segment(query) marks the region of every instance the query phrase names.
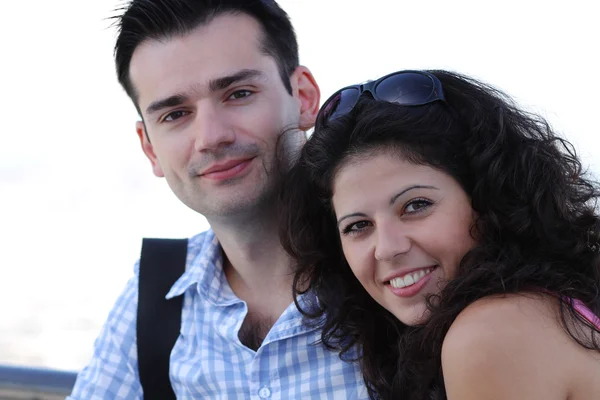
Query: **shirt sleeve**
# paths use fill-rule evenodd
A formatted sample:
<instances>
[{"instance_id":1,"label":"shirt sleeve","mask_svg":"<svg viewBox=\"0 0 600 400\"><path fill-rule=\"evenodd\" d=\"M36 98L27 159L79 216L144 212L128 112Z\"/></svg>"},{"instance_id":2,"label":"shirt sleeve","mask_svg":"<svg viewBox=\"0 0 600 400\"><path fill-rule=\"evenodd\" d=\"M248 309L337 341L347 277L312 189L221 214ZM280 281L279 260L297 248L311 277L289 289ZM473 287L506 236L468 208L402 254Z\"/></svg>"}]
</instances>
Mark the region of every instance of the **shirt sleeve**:
<instances>
[{"instance_id":1,"label":"shirt sleeve","mask_svg":"<svg viewBox=\"0 0 600 400\"><path fill-rule=\"evenodd\" d=\"M137 358L136 331L137 306L138 302L138 264L136 264L134 277L129 280L125 288L110 313L94 345L94 354L89 364L79 373L72 392L66 400L124 399L143 399L143 393L139 378Z\"/></svg>"}]
</instances>

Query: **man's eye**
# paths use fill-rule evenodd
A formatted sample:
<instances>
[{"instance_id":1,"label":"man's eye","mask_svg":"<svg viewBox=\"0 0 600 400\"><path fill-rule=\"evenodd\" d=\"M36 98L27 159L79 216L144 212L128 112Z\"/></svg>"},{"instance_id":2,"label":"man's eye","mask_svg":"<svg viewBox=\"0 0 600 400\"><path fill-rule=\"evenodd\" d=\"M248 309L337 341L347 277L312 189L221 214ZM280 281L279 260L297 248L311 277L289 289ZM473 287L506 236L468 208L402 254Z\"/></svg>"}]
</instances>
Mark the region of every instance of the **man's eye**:
<instances>
[{"instance_id":1,"label":"man's eye","mask_svg":"<svg viewBox=\"0 0 600 400\"><path fill-rule=\"evenodd\" d=\"M163 121L170 122L172 122L188 114L186 111L175 111L166 115L163 119Z\"/></svg>"},{"instance_id":2,"label":"man's eye","mask_svg":"<svg viewBox=\"0 0 600 400\"><path fill-rule=\"evenodd\" d=\"M251 94L252 96L252 92L248 90L240 90L233 92L229 97L229 99L235 100L245 98L250 96Z\"/></svg>"}]
</instances>

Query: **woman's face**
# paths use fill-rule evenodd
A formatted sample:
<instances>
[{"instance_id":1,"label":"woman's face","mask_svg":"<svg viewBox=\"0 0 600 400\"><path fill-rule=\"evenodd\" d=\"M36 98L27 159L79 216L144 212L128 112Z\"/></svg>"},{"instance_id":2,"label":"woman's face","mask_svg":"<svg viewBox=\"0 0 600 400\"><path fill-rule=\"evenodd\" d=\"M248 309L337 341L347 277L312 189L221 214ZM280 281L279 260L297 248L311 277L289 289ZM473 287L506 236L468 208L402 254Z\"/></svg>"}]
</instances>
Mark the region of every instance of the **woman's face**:
<instances>
[{"instance_id":1,"label":"woman's face","mask_svg":"<svg viewBox=\"0 0 600 400\"><path fill-rule=\"evenodd\" d=\"M370 157L363 157L346 162L335 176L332 201L336 215L344 255L354 274L372 297L405 324L414 325L427 319L425 297L440 291L444 282L454 277L461 259L476 244L469 231L475 221L470 199L459 184L449 175L431 167L411 163L391 154L379 153Z\"/></svg>"}]
</instances>

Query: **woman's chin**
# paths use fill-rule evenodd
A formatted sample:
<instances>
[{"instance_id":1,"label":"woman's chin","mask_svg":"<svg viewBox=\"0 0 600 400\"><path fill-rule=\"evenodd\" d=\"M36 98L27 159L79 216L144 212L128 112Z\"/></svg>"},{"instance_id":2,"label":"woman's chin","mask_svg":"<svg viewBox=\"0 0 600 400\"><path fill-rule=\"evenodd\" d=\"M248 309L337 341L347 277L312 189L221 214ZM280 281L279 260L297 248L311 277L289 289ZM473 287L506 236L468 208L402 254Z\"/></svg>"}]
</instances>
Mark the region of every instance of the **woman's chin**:
<instances>
[{"instance_id":1,"label":"woman's chin","mask_svg":"<svg viewBox=\"0 0 600 400\"><path fill-rule=\"evenodd\" d=\"M422 310L417 311L413 309L410 313L404 312L393 312L394 315L404 324L408 326L415 326L420 325L426 323L429 318L430 312L424 304Z\"/></svg>"}]
</instances>

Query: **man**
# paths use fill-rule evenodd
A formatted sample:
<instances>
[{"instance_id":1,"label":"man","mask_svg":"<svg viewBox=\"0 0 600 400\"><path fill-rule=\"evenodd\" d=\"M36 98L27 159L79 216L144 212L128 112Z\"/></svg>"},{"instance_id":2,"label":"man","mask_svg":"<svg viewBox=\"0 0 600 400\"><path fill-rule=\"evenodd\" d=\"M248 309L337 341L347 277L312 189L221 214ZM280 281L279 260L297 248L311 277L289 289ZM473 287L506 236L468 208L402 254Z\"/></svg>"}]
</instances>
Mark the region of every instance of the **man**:
<instances>
[{"instance_id":1,"label":"man","mask_svg":"<svg viewBox=\"0 0 600 400\"><path fill-rule=\"evenodd\" d=\"M308 68L299 65L294 31L285 12L272 0L133 0L118 19L119 32L115 52L118 79L133 101L143 121L136 123L139 140L156 176L164 178L182 203L205 216L212 229L189 239L186 271L171 288L167 298L183 295L180 333L170 355L170 381L177 398L239 399L244 398L302 399L307 398L368 398L357 365L341 361L337 354L317 344L319 332L302 324L301 315L292 302L292 264L278 242L278 223L274 210L278 186L283 173L306 139L305 131L312 127L320 100L319 88ZM92 362L79 374L71 399L142 399L136 340L136 311L138 304L138 265L135 274L111 312L97 342Z\"/></svg>"}]
</instances>

